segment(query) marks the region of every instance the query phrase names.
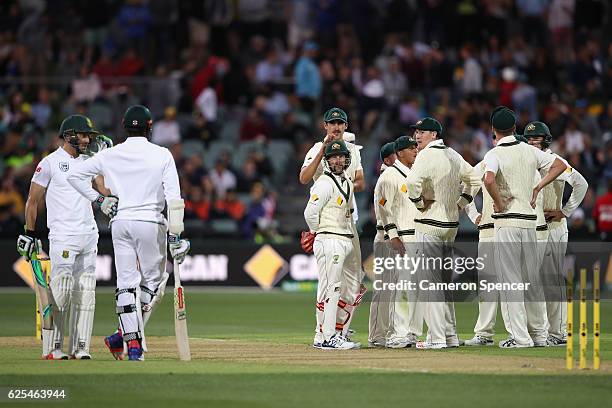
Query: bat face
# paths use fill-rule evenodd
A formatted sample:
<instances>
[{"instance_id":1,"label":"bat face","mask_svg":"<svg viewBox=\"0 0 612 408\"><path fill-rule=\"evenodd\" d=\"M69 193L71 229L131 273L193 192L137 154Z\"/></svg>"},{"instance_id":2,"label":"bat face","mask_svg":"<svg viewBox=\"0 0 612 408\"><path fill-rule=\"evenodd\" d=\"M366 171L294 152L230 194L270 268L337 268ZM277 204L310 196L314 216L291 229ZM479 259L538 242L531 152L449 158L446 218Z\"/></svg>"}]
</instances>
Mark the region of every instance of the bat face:
<instances>
[{"instance_id":1,"label":"bat face","mask_svg":"<svg viewBox=\"0 0 612 408\"><path fill-rule=\"evenodd\" d=\"M184 294L182 285L175 288L174 292L174 296L175 320L186 320L186 312L184 300Z\"/></svg>"}]
</instances>

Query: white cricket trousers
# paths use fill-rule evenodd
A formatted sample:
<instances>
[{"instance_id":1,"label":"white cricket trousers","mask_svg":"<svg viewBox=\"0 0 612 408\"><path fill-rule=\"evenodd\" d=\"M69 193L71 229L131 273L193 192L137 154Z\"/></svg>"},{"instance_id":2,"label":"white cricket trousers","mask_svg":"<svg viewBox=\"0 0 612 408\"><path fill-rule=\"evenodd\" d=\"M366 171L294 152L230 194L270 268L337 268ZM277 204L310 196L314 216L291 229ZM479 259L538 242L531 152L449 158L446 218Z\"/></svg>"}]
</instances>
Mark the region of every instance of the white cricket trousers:
<instances>
[{"instance_id":1,"label":"white cricket trousers","mask_svg":"<svg viewBox=\"0 0 612 408\"><path fill-rule=\"evenodd\" d=\"M561 226L550 230L547 248L542 265L542 271L544 275L546 295L546 305L548 321L549 325L548 330L549 334L564 340L567 336L567 314L566 291L566 279L563 268L568 241L568 232L567 227Z\"/></svg>"},{"instance_id":2,"label":"white cricket trousers","mask_svg":"<svg viewBox=\"0 0 612 408\"><path fill-rule=\"evenodd\" d=\"M363 271L359 235L353 222L352 229L353 237L351 241L353 250L348 255L345 261L341 277L342 287L339 307L337 313L337 322L338 328L342 330L344 334L347 334L352 320L363 295L361 288L361 284L364 275Z\"/></svg>"},{"instance_id":3,"label":"white cricket trousers","mask_svg":"<svg viewBox=\"0 0 612 408\"><path fill-rule=\"evenodd\" d=\"M496 323L497 307L499 297L499 293L495 290L479 293L479 313L477 321L474 328L474 334L489 339L493 339L495 332L494 328ZM478 271L478 276L479 282L485 280L490 283L495 283L497 279L495 271L494 258L494 237L488 238L480 238L478 246L478 256L481 260L484 267Z\"/></svg>"},{"instance_id":4,"label":"white cricket trousers","mask_svg":"<svg viewBox=\"0 0 612 408\"><path fill-rule=\"evenodd\" d=\"M350 239L341 237L333 234L317 234L314 242L313 249L317 264L319 278L318 282L316 311L317 325L317 330L323 334L323 340L328 340L336 333L336 319L339 301L342 289L342 272L346 260L353 250L353 246Z\"/></svg>"},{"instance_id":5,"label":"white cricket trousers","mask_svg":"<svg viewBox=\"0 0 612 408\"><path fill-rule=\"evenodd\" d=\"M500 290L500 296L501 310L506 330L517 343L524 346L534 346L530 331L536 339L546 338L546 316L541 314L542 299L537 299L536 293L539 285L540 290L538 260L535 228L495 227L495 267L499 282L509 284L527 283L534 284L535 291L531 291L531 285L527 291L515 290ZM528 315L527 308L530 308L530 318L528 322Z\"/></svg>"},{"instance_id":6,"label":"white cricket trousers","mask_svg":"<svg viewBox=\"0 0 612 408\"><path fill-rule=\"evenodd\" d=\"M405 339L410 333L418 337L422 335L425 309L424 304L417 299L418 293L418 275L409 269L396 268L393 272L392 282L397 283L411 282L416 286L416 290L391 290L391 309L390 326L387 338L389 340ZM408 237L404 236L402 240L405 248L405 254L408 259L415 257L417 252L417 246L414 236ZM390 256L395 257L397 253L393 252Z\"/></svg>"},{"instance_id":7,"label":"white cricket trousers","mask_svg":"<svg viewBox=\"0 0 612 408\"><path fill-rule=\"evenodd\" d=\"M166 264L166 255L167 229L165 225L152 222L128 220L119 220L112 222L111 227L117 274L117 285L116 298L119 321L123 334L124 341L144 340L144 323L142 313L142 306L149 304L151 299L156 293L165 272ZM147 347L143 344L143 350Z\"/></svg>"},{"instance_id":8,"label":"white cricket trousers","mask_svg":"<svg viewBox=\"0 0 612 408\"><path fill-rule=\"evenodd\" d=\"M388 241L375 241L374 246L375 268L381 268L380 274L375 270L373 291L370 308L368 342L381 345L385 345L385 339L389 328L390 310L390 291L387 289L383 289L383 284L387 284L391 282L392 274L390 269L384 268L384 260L390 256L390 246Z\"/></svg>"},{"instance_id":9,"label":"white cricket trousers","mask_svg":"<svg viewBox=\"0 0 612 408\"><path fill-rule=\"evenodd\" d=\"M454 306L451 293L440 290L420 290L418 294L418 301L423 303L424 311L424 320L428 327L427 342L441 344L447 344L447 338L456 337L456 324ZM419 284L424 283L436 283L449 282L452 271L444 271L443 266L445 257L452 257L452 252L453 241L444 240L438 237L416 231L417 249L416 256L425 258L425 265L417 272Z\"/></svg>"}]
</instances>

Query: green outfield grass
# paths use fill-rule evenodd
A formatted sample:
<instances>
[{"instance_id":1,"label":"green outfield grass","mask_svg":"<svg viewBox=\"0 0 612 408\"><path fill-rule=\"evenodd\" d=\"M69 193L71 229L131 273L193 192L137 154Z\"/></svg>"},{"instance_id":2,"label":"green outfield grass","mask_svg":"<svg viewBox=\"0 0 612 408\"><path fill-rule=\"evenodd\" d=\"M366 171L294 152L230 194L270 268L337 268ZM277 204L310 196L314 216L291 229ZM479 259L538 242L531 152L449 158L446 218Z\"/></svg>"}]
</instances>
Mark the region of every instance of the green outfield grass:
<instances>
[{"instance_id":1,"label":"green outfield grass","mask_svg":"<svg viewBox=\"0 0 612 408\"><path fill-rule=\"evenodd\" d=\"M431 403L435 406L539 406L556 404L560 406L606 404L612 397L612 365L607 362L612 358L612 302L602 301L602 371L564 371L564 348L501 350L496 347L439 351L396 350L364 350L341 352L313 350L309 345L312 340L314 294L213 292L188 289L188 320L194 360L187 364L176 360L173 341L172 297L169 292L147 328L151 349L144 363L116 362L102 349L100 337L95 338L92 361L40 361L39 347L34 338L34 296L25 292L0 294L1 321L0 354L0 386L25 386L66 387L72 405L107 406L111 403L152 407L199 402L199 406L275 407L352 406L390 406ZM113 293L101 290L98 294L94 335L103 336L111 333L116 325ZM477 313L477 304L456 304L458 329L462 338L470 338ZM367 319L369 304L365 302L354 323L358 340L367 345ZM498 340L506 337L500 315L497 324ZM589 333L593 329L589 311ZM18 406L29 406L21 401Z\"/></svg>"}]
</instances>

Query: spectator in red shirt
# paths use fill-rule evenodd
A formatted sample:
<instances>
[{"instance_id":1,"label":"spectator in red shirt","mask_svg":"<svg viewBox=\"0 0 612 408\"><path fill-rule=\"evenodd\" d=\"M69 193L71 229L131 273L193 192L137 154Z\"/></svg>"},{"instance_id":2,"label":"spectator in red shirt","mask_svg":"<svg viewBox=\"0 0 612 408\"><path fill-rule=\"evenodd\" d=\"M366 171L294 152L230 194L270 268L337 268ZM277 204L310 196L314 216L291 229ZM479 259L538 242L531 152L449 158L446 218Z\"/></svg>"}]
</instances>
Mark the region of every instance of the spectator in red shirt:
<instances>
[{"instance_id":1,"label":"spectator in red shirt","mask_svg":"<svg viewBox=\"0 0 612 408\"><path fill-rule=\"evenodd\" d=\"M608 178L608 192L597 198L595 205L592 212L592 215L595 221L597 229L603 241L612 241L612 178Z\"/></svg>"}]
</instances>

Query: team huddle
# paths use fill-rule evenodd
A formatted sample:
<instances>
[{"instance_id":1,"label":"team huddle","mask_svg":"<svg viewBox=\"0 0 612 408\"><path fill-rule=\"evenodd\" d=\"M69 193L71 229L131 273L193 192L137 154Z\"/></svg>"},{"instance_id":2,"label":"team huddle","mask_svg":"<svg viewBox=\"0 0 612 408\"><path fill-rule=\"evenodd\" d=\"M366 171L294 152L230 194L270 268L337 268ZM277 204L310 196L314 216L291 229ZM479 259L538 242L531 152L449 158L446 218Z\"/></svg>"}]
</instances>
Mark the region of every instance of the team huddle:
<instances>
[{"instance_id":1,"label":"team huddle","mask_svg":"<svg viewBox=\"0 0 612 408\"><path fill-rule=\"evenodd\" d=\"M110 220L117 274L116 307L119 323L116 332L105 339L106 346L116 359L143 360L147 350L144 328L154 309L163 296L168 276L166 270L167 244L174 261L181 264L190 248L190 242L179 237L183 229L183 204L175 162L169 150L148 142L153 122L149 109L141 105L134 105L127 109L122 120L128 139L114 148L112 141L98 132L89 118L81 115L71 115L62 122L59 133L64 143L39 163L32 179L25 212L25 231L17 240L18 252L32 263L33 270L37 261L46 257L42 250L41 235L35 227L39 204L46 203L49 234L50 281L44 297L49 304L39 305L41 311L50 311L50 318L42 321L42 358L52 360L91 359L90 346L95 307L96 265L98 231L92 208L94 202ZM65 333L70 339L67 350L64 345ZM167 205L168 222L162 213Z\"/></svg>"},{"instance_id":2,"label":"team huddle","mask_svg":"<svg viewBox=\"0 0 612 408\"><path fill-rule=\"evenodd\" d=\"M474 168L443 142L441 123L428 116L413 125L414 137L402 136L380 148L381 173L374 189L374 206L377 232L374 241L374 258L419 257L426 259L452 259L460 212L464 211L479 230L478 259L483 260L478 269L479 279L486 279L494 289L479 295L479 314L472 339L462 341L457 337L453 293L447 290L425 290L418 284L416 290L384 290L385 284L426 282L435 287L450 283L453 272L439 263L428 263L409 273L398 267L386 267L376 277L370 310L368 343L373 347L432 349L465 346L492 346L498 303L509 338L498 343L501 348L565 346L567 337L563 265L568 237L566 218L580 205L588 186L586 180L564 160L549 149L553 137L547 126L538 121L527 124L523 135L516 135L516 114L508 108L499 106L490 115L494 146ZM364 276L356 224L357 216L354 193L365 189L359 146L346 140L348 119L344 110L333 108L324 113L325 138L307 153L300 175L303 185L314 180L304 215L309 230L302 233L301 243L304 250L315 255L319 276L316 304L316 323L313 347L323 349L356 349L361 345L351 340L350 322L366 290L360 282ZM573 187L569 200L563 205L565 182ZM482 190L482 209L477 209L473 199ZM515 286L534 288L526 291L514 291ZM423 339L423 322L428 328Z\"/></svg>"}]
</instances>

